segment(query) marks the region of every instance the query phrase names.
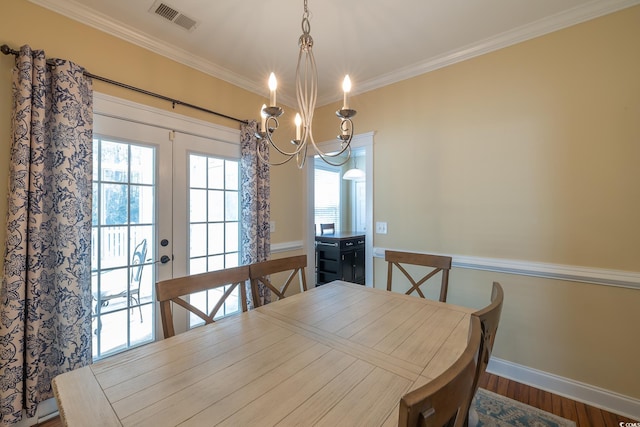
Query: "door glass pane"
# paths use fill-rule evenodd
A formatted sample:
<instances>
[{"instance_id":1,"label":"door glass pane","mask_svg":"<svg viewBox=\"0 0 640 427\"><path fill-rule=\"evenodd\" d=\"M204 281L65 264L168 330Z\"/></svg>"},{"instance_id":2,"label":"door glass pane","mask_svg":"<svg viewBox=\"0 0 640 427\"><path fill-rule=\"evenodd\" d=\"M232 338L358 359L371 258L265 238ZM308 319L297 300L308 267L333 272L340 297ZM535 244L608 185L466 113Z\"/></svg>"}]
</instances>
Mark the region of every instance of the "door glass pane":
<instances>
[{"instance_id":1,"label":"door glass pane","mask_svg":"<svg viewBox=\"0 0 640 427\"><path fill-rule=\"evenodd\" d=\"M239 196L237 191L225 191L225 217L226 221L237 221L239 212L238 200Z\"/></svg>"},{"instance_id":2,"label":"door glass pane","mask_svg":"<svg viewBox=\"0 0 640 427\"><path fill-rule=\"evenodd\" d=\"M132 224L147 224L152 223L155 215L155 210L156 206L154 202L155 196L155 190L153 186L149 185L136 185L131 187L131 199L130 203L131 205L130 209L131 221Z\"/></svg>"},{"instance_id":3,"label":"door glass pane","mask_svg":"<svg viewBox=\"0 0 640 427\"><path fill-rule=\"evenodd\" d=\"M190 160L189 165L190 177L189 181L195 184L190 187L195 188L196 184L206 182L207 170L206 157L200 156L193 156ZM203 184L200 188L207 188Z\"/></svg>"},{"instance_id":4,"label":"door glass pane","mask_svg":"<svg viewBox=\"0 0 640 427\"><path fill-rule=\"evenodd\" d=\"M226 174L225 179L225 188L228 190L238 190L239 183L239 179L238 175L239 173L239 169L237 166L237 162L230 161L226 161L225 174Z\"/></svg>"},{"instance_id":5,"label":"door glass pane","mask_svg":"<svg viewBox=\"0 0 640 427\"><path fill-rule=\"evenodd\" d=\"M154 303L153 286L155 275L152 261L154 257L156 221L155 150L153 146L138 145L120 141L107 140L95 135L94 139L93 224L92 234L93 356L96 359L154 340Z\"/></svg>"},{"instance_id":6,"label":"door glass pane","mask_svg":"<svg viewBox=\"0 0 640 427\"><path fill-rule=\"evenodd\" d=\"M189 270L190 274L198 274L203 273L209 271L207 268L207 259L203 257L204 258L194 258L190 259L189 266Z\"/></svg>"},{"instance_id":7,"label":"door glass pane","mask_svg":"<svg viewBox=\"0 0 640 427\"><path fill-rule=\"evenodd\" d=\"M101 224L106 225L126 224L128 221L128 210L129 206L128 193L128 184L115 184L107 183L103 181L100 186L101 190L100 210L101 212Z\"/></svg>"},{"instance_id":8,"label":"door glass pane","mask_svg":"<svg viewBox=\"0 0 640 427\"><path fill-rule=\"evenodd\" d=\"M189 274L194 274L237 266L239 246L238 240L239 198L239 162L198 154L189 154L190 171L189 194L190 227L189 244ZM209 313L218 301L219 294L215 292L207 292L204 296L200 294L196 297L198 304L202 304L201 310ZM233 301L228 300L218 314L225 315L238 311L240 297L233 293ZM202 324L202 320L190 315L190 327ZM204 174L200 171L205 163L207 167Z\"/></svg>"},{"instance_id":9,"label":"door glass pane","mask_svg":"<svg viewBox=\"0 0 640 427\"><path fill-rule=\"evenodd\" d=\"M206 205L207 195L206 190L200 189L196 189L192 188L190 191L190 223L202 222L206 221L207 216L207 203Z\"/></svg>"},{"instance_id":10,"label":"door glass pane","mask_svg":"<svg viewBox=\"0 0 640 427\"><path fill-rule=\"evenodd\" d=\"M153 164L155 152L153 147L137 146L131 146L131 176L132 174L131 182L141 184L153 185L154 181L154 169L144 166Z\"/></svg>"},{"instance_id":11,"label":"door glass pane","mask_svg":"<svg viewBox=\"0 0 640 427\"><path fill-rule=\"evenodd\" d=\"M239 228L237 222L228 222L225 224L226 246L226 253L233 252L239 252Z\"/></svg>"},{"instance_id":12,"label":"door glass pane","mask_svg":"<svg viewBox=\"0 0 640 427\"><path fill-rule=\"evenodd\" d=\"M128 182L128 163L129 145L125 143L121 143L112 141L102 141L99 156L100 173L93 176L100 176L102 181L123 182Z\"/></svg>"},{"instance_id":13,"label":"door glass pane","mask_svg":"<svg viewBox=\"0 0 640 427\"><path fill-rule=\"evenodd\" d=\"M210 190L208 193L208 221L212 222L217 221L224 221L225 215L225 202L224 198L225 194L224 191L218 190Z\"/></svg>"},{"instance_id":14,"label":"door glass pane","mask_svg":"<svg viewBox=\"0 0 640 427\"><path fill-rule=\"evenodd\" d=\"M208 225L208 254L211 255L220 254L224 253L224 223L212 223Z\"/></svg>"},{"instance_id":15,"label":"door glass pane","mask_svg":"<svg viewBox=\"0 0 640 427\"><path fill-rule=\"evenodd\" d=\"M207 252L206 245L207 228L206 224L191 224L190 229L190 236L192 237L190 240L190 258L200 257L205 256Z\"/></svg>"},{"instance_id":16,"label":"door glass pane","mask_svg":"<svg viewBox=\"0 0 640 427\"><path fill-rule=\"evenodd\" d=\"M213 158L209 157L208 160L208 188L217 189L225 189L225 178L224 161L221 159Z\"/></svg>"}]
</instances>

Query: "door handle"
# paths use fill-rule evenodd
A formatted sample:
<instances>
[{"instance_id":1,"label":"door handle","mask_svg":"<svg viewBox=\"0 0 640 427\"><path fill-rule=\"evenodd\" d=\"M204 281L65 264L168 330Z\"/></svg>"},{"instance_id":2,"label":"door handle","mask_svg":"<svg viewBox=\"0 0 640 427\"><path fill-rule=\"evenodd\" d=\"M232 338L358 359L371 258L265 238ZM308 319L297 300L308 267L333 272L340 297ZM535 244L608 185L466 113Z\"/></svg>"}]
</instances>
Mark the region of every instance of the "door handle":
<instances>
[{"instance_id":1,"label":"door handle","mask_svg":"<svg viewBox=\"0 0 640 427\"><path fill-rule=\"evenodd\" d=\"M164 264L165 264L172 260L171 259L168 255L163 255L160 260L161 263Z\"/></svg>"}]
</instances>

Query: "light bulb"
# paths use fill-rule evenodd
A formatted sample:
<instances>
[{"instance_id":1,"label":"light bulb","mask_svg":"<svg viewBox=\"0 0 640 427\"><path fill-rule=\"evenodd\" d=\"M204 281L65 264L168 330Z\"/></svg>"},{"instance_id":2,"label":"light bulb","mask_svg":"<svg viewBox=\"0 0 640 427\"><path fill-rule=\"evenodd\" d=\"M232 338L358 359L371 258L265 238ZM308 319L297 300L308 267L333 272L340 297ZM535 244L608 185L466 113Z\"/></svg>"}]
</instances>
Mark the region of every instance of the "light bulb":
<instances>
[{"instance_id":1,"label":"light bulb","mask_svg":"<svg viewBox=\"0 0 640 427\"><path fill-rule=\"evenodd\" d=\"M343 81L343 85L344 97L342 110L343 109L345 110L349 108L348 101L348 93L350 92L351 88L351 83L350 79L348 75L346 75Z\"/></svg>"},{"instance_id":2,"label":"light bulb","mask_svg":"<svg viewBox=\"0 0 640 427\"><path fill-rule=\"evenodd\" d=\"M269 77L268 84L270 91L270 106L276 106L276 97L277 81L274 73L272 72Z\"/></svg>"}]
</instances>

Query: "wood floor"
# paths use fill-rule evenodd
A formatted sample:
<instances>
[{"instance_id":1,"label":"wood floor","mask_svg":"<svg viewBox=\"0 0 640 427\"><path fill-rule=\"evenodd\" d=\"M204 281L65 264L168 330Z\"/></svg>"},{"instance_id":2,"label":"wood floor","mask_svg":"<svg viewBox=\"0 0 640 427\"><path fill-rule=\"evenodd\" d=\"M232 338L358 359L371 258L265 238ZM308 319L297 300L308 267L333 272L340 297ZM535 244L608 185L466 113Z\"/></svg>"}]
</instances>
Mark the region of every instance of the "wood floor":
<instances>
[{"instance_id":1,"label":"wood floor","mask_svg":"<svg viewBox=\"0 0 640 427\"><path fill-rule=\"evenodd\" d=\"M480 387L496 393L576 422L577 427L618 427L621 422L637 422L637 421L608 412L595 407L589 406L552 393L541 390L513 381L487 373L480 382ZM37 425L41 427L62 427L62 421L57 417L46 422Z\"/></svg>"},{"instance_id":2,"label":"wood floor","mask_svg":"<svg viewBox=\"0 0 640 427\"><path fill-rule=\"evenodd\" d=\"M531 387L526 385L487 373L481 380L479 386L485 389L562 417L576 422L577 427L618 427L621 422L634 422L634 420L624 417L548 392Z\"/></svg>"}]
</instances>

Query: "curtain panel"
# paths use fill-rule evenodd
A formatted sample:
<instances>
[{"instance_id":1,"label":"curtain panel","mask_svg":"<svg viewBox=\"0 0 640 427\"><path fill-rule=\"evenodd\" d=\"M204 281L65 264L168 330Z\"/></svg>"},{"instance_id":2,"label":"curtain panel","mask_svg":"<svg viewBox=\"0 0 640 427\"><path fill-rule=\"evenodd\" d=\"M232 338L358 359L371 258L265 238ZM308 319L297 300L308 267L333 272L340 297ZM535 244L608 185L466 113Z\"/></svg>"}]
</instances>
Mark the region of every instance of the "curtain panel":
<instances>
[{"instance_id":1,"label":"curtain panel","mask_svg":"<svg viewBox=\"0 0 640 427\"><path fill-rule=\"evenodd\" d=\"M91 363L91 258L92 160L92 85L78 65L61 59L46 60L44 52L24 46L20 51L13 74L12 136L5 257L0 301L0 424L7 425L19 421L23 415L33 417L40 402L53 396L51 381L57 375Z\"/></svg>"},{"instance_id":2,"label":"curtain panel","mask_svg":"<svg viewBox=\"0 0 640 427\"><path fill-rule=\"evenodd\" d=\"M259 159L256 151L257 143L255 133L257 129L257 122L253 120L241 125L241 158L242 230L241 234L242 256L242 264L249 264L267 260L270 256L270 167ZM271 302L271 291L260 282L259 287L260 299L263 304ZM268 158L268 152L264 154Z\"/></svg>"}]
</instances>

